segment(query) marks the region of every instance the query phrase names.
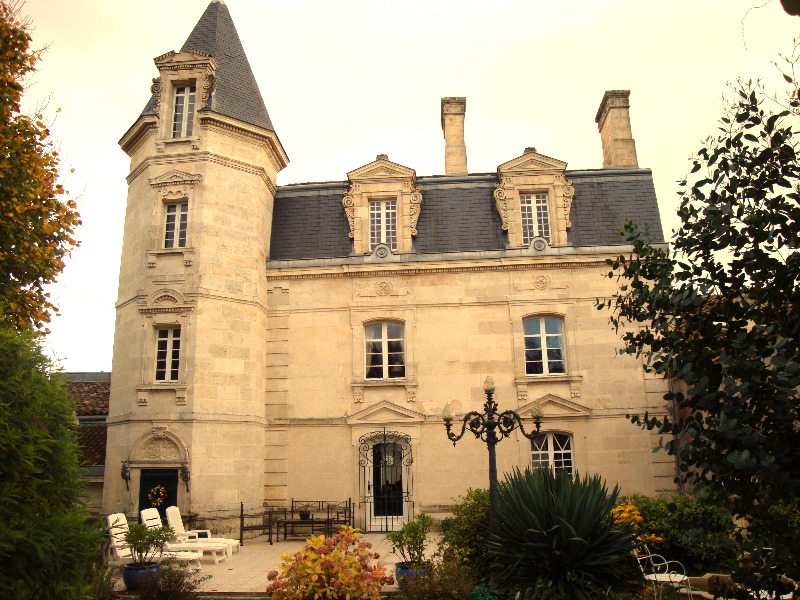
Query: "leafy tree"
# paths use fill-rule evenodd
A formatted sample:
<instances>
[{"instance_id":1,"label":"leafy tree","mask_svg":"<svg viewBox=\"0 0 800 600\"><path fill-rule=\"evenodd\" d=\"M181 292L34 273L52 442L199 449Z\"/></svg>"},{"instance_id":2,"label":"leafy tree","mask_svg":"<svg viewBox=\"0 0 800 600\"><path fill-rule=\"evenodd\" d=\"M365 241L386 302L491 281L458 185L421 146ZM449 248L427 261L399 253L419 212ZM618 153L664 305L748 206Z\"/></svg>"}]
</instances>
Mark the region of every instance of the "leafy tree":
<instances>
[{"instance_id":1,"label":"leafy tree","mask_svg":"<svg viewBox=\"0 0 800 600\"><path fill-rule=\"evenodd\" d=\"M53 374L50 365L29 332L17 332L9 324L0 322L0 597L19 599L65 599L85 597L97 540L93 528L86 525L87 513L82 500L84 488L78 472L77 447L71 427L74 417L74 407L61 380Z\"/></svg>"},{"instance_id":2,"label":"leafy tree","mask_svg":"<svg viewBox=\"0 0 800 600\"><path fill-rule=\"evenodd\" d=\"M54 281L63 268L63 259L76 244L72 231L80 222L74 201L62 199L65 193L58 181L58 155L49 139L49 131L39 114L28 116L20 113L20 103L24 88L24 77L34 69L39 54L30 49L31 38L18 16L16 3L0 0L0 124L0 318L18 328L25 327L42 328L50 319L50 312L54 307L43 287Z\"/></svg>"},{"instance_id":3,"label":"leafy tree","mask_svg":"<svg viewBox=\"0 0 800 600\"><path fill-rule=\"evenodd\" d=\"M609 277L620 279L620 292L608 301L598 301L598 308L611 307L613 325L623 332L623 352L643 357L646 369L683 384L688 393L669 393L665 397L673 407L669 415L634 417L633 422L664 434L661 445L678 458L684 481L703 483L732 514L751 524L741 538L753 553L765 545L775 549L763 555L769 570L752 560L753 568L740 567L734 576L751 589L779 589L781 574L800 580L800 539L797 521L800 493L800 166L797 151L800 105L794 72L798 45L783 74L790 88L785 100L769 98L761 84L741 81L731 87L736 96L728 102L717 133L708 139L694 158L691 174L684 183L678 215L681 221L671 250L649 243L647 233L628 222L623 233L633 248L632 255L611 261Z\"/></svg>"}]
</instances>

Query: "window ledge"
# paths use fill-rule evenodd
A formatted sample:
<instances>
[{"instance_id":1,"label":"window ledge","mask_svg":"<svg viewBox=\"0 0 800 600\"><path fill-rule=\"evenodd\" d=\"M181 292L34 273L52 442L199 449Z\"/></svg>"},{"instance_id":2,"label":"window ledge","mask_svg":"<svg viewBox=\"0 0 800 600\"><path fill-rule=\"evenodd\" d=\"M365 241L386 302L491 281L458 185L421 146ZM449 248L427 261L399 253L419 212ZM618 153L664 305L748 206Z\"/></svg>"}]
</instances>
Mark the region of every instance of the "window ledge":
<instances>
[{"instance_id":1,"label":"window ledge","mask_svg":"<svg viewBox=\"0 0 800 600\"><path fill-rule=\"evenodd\" d=\"M170 138L164 138L156 142L156 150L160 153L164 152L165 146L176 145L183 145L181 144L191 145L192 150L199 150L200 146L200 138L195 136L191 137Z\"/></svg>"},{"instance_id":2,"label":"window ledge","mask_svg":"<svg viewBox=\"0 0 800 600\"><path fill-rule=\"evenodd\" d=\"M560 382L569 383L570 389L570 396L574 398L580 397L581 392L582 376L574 373L566 373L568 374L542 375L528 375L516 378L514 382L518 392L518 397L527 397L527 387L530 384L543 383L553 383Z\"/></svg>"},{"instance_id":3,"label":"window ledge","mask_svg":"<svg viewBox=\"0 0 800 600\"><path fill-rule=\"evenodd\" d=\"M364 392L364 388L399 387L404 387L406 391L406 401L411 402L416 401L416 394L417 382L404 378L392 378L388 379L369 379L352 381L351 386L353 393L353 398L355 403L359 403L363 402Z\"/></svg>"},{"instance_id":4,"label":"window ledge","mask_svg":"<svg viewBox=\"0 0 800 600\"><path fill-rule=\"evenodd\" d=\"M191 266L193 261L193 248L189 247L184 247L182 248L175 248L152 250L147 250L147 264L148 268L155 268L159 256L174 255L182 255L184 266Z\"/></svg>"},{"instance_id":5,"label":"window ledge","mask_svg":"<svg viewBox=\"0 0 800 600\"><path fill-rule=\"evenodd\" d=\"M142 385L136 386L137 398L137 404L140 406L147 406L150 400L151 393L156 392L165 391L174 393L175 405L186 405L187 390L188 386L186 384L174 382L159 383Z\"/></svg>"}]
</instances>

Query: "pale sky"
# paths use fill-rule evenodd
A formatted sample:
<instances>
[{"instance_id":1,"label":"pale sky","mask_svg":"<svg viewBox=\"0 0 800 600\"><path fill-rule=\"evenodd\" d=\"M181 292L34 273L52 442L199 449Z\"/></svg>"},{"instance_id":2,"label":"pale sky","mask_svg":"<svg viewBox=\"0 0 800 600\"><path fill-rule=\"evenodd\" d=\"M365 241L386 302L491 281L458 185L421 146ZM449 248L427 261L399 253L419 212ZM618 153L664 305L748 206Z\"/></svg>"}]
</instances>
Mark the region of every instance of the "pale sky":
<instances>
[{"instance_id":1,"label":"pale sky","mask_svg":"<svg viewBox=\"0 0 800 600\"><path fill-rule=\"evenodd\" d=\"M292 162L278 177L278 184L346 179L346 172L372 161L379 152L425 176L444 173L444 143L440 123L440 97L467 96L466 137L469 172L491 172L532 145L541 153L567 162L569 170L602 167L600 140L594 118L605 89L630 89L632 128L641 167L652 168L666 234L676 227L677 182L690 170L689 157L716 128L726 81L761 78L780 86L772 61L792 52L792 39L800 33L800 18L787 16L774 0L677 0L647 3L640 0L405 0L401 2L338 0L226 0L277 133ZM113 0L28 0L23 10L32 20L35 47L49 46L25 96L28 109L46 102L52 133L60 147L65 186L77 200L83 223L76 233L81 242L51 293L61 312L50 324L47 348L67 371L111 371L115 309L129 165L117 142L144 108L156 70L152 59L170 50L178 51L208 4L208 0L164 0L148 3Z\"/></svg>"}]
</instances>

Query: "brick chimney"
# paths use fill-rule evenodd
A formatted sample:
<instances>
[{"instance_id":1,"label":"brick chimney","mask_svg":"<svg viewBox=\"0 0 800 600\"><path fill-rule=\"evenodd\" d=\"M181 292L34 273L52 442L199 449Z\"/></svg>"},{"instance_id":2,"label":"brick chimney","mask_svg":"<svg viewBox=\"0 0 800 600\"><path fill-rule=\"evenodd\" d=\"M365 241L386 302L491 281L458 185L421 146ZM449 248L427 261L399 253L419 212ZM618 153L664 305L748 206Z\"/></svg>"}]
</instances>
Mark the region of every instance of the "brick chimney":
<instances>
[{"instance_id":1,"label":"brick chimney","mask_svg":"<svg viewBox=\"0 0 800 600\"><path fill-rule=\"evenodd\" d=\"M466 97L446 97L441 99L441 123L446 144L445 151L445 175L464 175L468 174L467 165L467 158L464 134L464 126L466 106Z\"/></svg>"},{"instance_id":2,"label":"brick chimney","mask_svg":"<svg viewBox=\"0 0 800 600\"><path fill-rule=\"evenodd\" d=\"M595 119L600 133L603 153L603 168L638 167L638 161L636 151L635 142L632 135L629 112L629 90L610 90L605 92Z\"/></svg>"}]
</instances>

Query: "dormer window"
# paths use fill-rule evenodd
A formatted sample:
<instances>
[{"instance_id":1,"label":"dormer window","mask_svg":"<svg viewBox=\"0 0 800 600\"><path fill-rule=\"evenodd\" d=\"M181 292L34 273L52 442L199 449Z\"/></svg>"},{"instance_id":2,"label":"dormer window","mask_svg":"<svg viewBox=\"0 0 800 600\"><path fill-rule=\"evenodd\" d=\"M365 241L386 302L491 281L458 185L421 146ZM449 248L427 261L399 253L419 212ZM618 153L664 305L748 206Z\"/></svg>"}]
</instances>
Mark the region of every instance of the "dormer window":
<instances>
[{"instance_id":1,"label":"dormer window","mask_svg":"<svg viewBox=\"0 0 800 600\"><path fill-rule=\"evenodd\" d=\"M574 192L571 181L565 177L567 163L540 154L533 148L526 148L523 155L498 166L497 172L499 181L494 192L497 209L502 221L502 229L508 232L508 248L527 248L536 243L535 238L542 238L551 246L562 246L567 244L568 238L567 232L571 228L570 213Z\"/></svg>"},{"instance_id":2,"label":"dormer window","mask_svg":"<svg viewBox=\"0 0 800 600\"><path fill-rule=\"evenodd\" d=\"M196 98L196 88L195 84L179 86L175 88L175 96L173 120L172 137L176 138L191 137L193 132L193 126Z\"/></svg>"},{"instance_id":3,"label":"dormer window","mask_svg":"<svg viewBox=\"0 0 800 600\"><path fill-rule=\"evenodd\" d=\"M523 238L522 241L523 246L528 246L535 237L542 237L550 243L549 205L547 193L536 193L534 194L520 194L520 202L522 233Z\"/></svg>"},{"instance_id":4,"label":"dormer window","mask_svg":"<svg viewBox=\"0 0 800 600\"><path fill-rule=\"evenodd\" d=\"M370 222L370 250L374 249L377 244L387 244L393 251L397 249L397 202L393 199L391 200L386 199L382 200L372 200L369 202Z\"/></svg>"},{"instance_id":5,"label":"dormer window","mask_svg":"<svg viewBox=\"0 0 800 600\"><path fill-rule=\"evenodd\" d=\"M375 161L348 173L350 187L341 201L350 226L349 238L353 239L353 253L358 254L371 254L378 245L385 244L393 252L404 253L413 251L413 237L417 233L416 228L422 201L422 194L415 184L416 175L414 170L389 161L386 155L377 155Z\"/></svg>"}]
</instances>

